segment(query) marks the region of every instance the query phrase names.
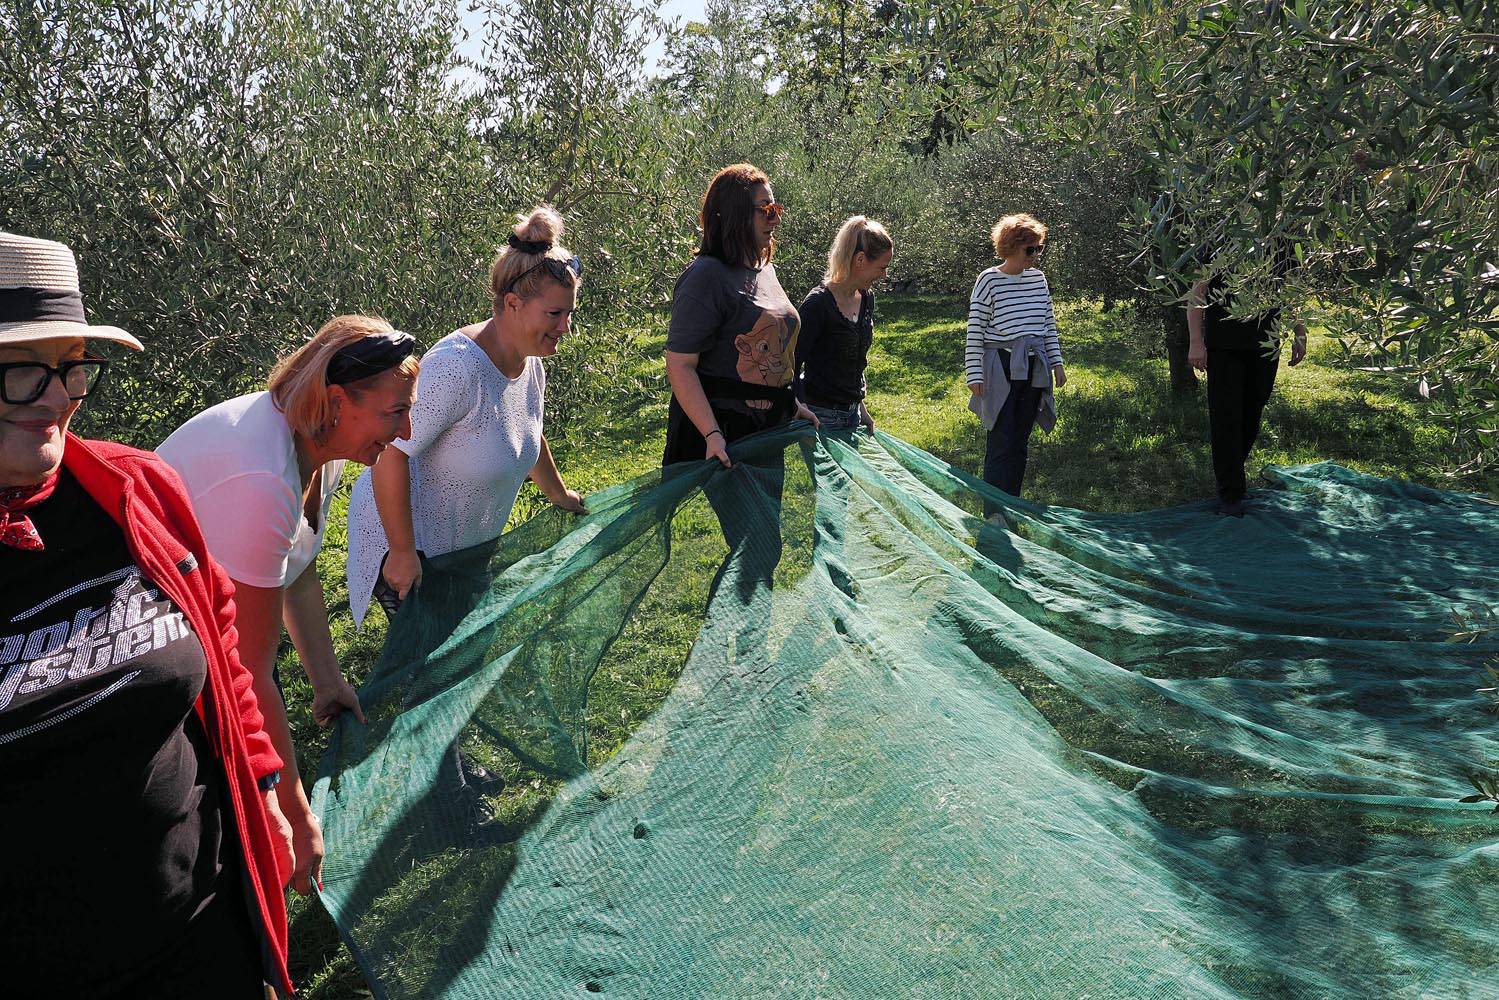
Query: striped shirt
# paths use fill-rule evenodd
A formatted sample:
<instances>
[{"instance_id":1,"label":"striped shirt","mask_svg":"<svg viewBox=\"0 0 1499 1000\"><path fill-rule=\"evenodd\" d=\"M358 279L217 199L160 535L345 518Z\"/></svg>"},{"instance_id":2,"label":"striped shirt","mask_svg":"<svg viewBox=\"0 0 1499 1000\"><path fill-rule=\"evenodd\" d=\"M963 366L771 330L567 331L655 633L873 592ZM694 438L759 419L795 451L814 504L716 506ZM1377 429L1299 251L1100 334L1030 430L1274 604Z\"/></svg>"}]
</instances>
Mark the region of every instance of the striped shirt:
<instances>
[{"instance_id":1,"label":"striped shirt","mask_svg":"<svg viewBox=\"0 0 1499 1000\"><path fill-rule=\"evenodd\" d=\"M1027 336L1036 337L1041 343L1047 368L1054 368L1063 364L1058 335L1047 278L1039 269L1029 268L1016 275L1005 274L997 265L980 273L971 294L966 337L965 366L966 382L974 384L983 382L983 359L986 346L993 344L1003 347Z\"/></svg>"}]
</instances>

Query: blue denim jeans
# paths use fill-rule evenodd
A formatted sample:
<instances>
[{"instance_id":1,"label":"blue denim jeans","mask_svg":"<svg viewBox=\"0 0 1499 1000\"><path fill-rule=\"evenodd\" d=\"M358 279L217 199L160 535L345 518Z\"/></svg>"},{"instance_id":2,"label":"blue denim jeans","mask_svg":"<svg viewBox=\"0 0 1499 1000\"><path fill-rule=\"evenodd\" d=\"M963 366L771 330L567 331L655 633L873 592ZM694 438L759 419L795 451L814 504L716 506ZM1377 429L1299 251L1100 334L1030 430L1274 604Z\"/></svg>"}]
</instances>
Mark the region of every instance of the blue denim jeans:
<instances>
[{"instance_id":1,"label":"blue denim jeans","mask_svg":"<svg viewBox=\"0 0 1499 1000\"><path fill-rule=\"evenodd\" d=\"M856 429L860 424L860 412L859 407L856 403L851 409L825 407L808 404L808 408L817 416L820 422L820 429L825 432L838 432Z\"/></svg>"}]
</instances>

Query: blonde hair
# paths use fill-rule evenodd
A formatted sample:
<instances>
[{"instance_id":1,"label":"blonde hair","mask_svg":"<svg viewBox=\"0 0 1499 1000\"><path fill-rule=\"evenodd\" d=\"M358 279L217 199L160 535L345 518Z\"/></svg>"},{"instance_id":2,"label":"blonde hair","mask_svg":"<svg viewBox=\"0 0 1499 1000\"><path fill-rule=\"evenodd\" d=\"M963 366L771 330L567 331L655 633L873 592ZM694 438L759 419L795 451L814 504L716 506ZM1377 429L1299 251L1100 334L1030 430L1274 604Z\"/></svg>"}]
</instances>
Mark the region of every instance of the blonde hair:
<instances>
[{"instance_id":1,"label":"blonde hair","mask_svg":"<svg viewBox=\"0 0 1499 1000\"><path fill-rule=\"evenodd\" d=\"M310 439L320 439L332 428L333 408L327 381L327 369L334 356L343 348L370 335L390 332L394 329L386 320L376 317L350 314L336 317L323 325L308 343L278 362L268 380L268 389L275 407L285 414L288 423L294 432ZM409 380L416 377L419 367L418 358L413 354L391 369L341 386L345 391L356 397L371 388L376 381L392 374Z\"/></svg>"},{"instance_id":2,"label":"blonde hair","mask_svg":"<svg viewBox=\"0 0 1499 1000\"><path fill-rule=\"evenodd\" d=\"M558 282L545 267L538 266L545 258L568 262L574 255L559 242L564 232L563 219L551 205L539 205L528 214L517 216L517 223L512 230L515 238L521 241L553 244L545 253L529 253L508 244L502 247L490 266L489 287L494 308L499 309L504 293L513 292L525 300L537 295L545 281ZM573 289L581 280L569 270Z\"/></svg>"},{"instance_id":3,"label":"blonde hair","mask_svg":"<svg viewBox=\"0 0 1499 1000\"><path fill-rule=\"evenodd\" d=\"M864 252L869 260L877 260L893 247L893 240L883 225L862 215L855 215L846 220L839 229L828 255L827 267L822 279L824 284L840 283L848 279L857 253Z\"/></svg>"},{"instance_id":4,"label":"blonde hair","mask_svg":"<svg viewBox=\"0 0 1499 1000\"><path fill-rule=\"evenodd\" d=\"M1026 243L1044 243L1047 233L1047 227L1029 214L1018 213L1002 217L991 230L991 239L996 257L1002 259L1007 258L1007 253Z\"/></svg>"}]
</instances>

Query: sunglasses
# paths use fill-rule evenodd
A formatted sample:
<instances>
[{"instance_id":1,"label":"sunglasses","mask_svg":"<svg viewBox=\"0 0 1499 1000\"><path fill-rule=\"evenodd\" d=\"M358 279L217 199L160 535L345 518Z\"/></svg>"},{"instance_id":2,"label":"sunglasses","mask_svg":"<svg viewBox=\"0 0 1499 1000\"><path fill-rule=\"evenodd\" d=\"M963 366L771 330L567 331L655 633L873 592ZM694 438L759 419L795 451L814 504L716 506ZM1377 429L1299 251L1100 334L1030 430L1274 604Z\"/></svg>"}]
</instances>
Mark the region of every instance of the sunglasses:
<instances>
[{"instance_id":1,"label":"sunglasses","mask_svg":"<svg viewBox=\"0 0 1499 1000\"><path fill-rule=\"evenodd\" d=\"M753 206L755 211L764 215L767 220L774 223L780 221L786 210L783 204L776 202L771 202L766 204Z\"/></svg>"},{"instance_id":2,"label":"sunglasses","mask_svg":"<svg viewBox=\"0 0 1499 1000\"><path fill-rule=\"evenodd\" d=\"M566 260L548 257L517 275L502 291L501 295L508 292L527 276L538 269L545 268L550 276L560 284L570 284L569 271L573 279L581 279L581 262L579 257L574 256Z\"/></svg>"},{"instance_id":3,"label":"sunglasses","mask_svg":"<svg viewBox=\"0 0 1499 1000\"><path fill-rule=\"evenodd\" d=\"M106 363L104 359L86 358L64 362L56 367L34 362L0 363L0 400L7 404L22 405L33 403L44 395L54 377L60 380L71 401L85 398L96 388Z\"/></svg>"},{"instance_id":4,"label":"sunglasses","mask_svg":"<svg viewBox=\"0 0 1499 1000\"><path fill-rule=\"evenodd\" d=\"M1033 258L1044 254L1047 246L1043 245L1036 245L1025 247L1025 254L1027 258Z\"/></svg>"}]
</instances>

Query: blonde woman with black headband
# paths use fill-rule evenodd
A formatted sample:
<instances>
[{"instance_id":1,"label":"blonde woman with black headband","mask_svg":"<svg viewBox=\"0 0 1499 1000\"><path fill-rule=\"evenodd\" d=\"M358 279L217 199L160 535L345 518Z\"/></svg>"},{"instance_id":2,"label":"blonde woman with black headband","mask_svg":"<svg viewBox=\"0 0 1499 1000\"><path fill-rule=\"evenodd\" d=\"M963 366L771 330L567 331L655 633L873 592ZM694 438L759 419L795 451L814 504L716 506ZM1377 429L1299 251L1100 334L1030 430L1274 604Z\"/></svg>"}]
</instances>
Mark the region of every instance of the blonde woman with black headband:
<instances>
[{"instance_id":1,"label":"blonde woman with black headband","mask_svg":"<svg viewBox=\"0 0 1499 1000\"><path fill-rule=\"evenodd\" d=\"M323 589L315 564L327 527L329 504L347 460L370 464L395 438L410 434L410 414L418 368L414 338L378 318L348 314L327 322L306 345L277 364L266 390L216 404L188 420L156 449L182 478L191 496L209 551L234 582L240 658L253 676L267 731L284 764L275 792L294 833L293 888L306 895L318 880L323 850L321 830L301 783L285 705L274 670L283 624L313 688L312 716L323 726L344 710L364 721L356 693L342 674L333 647Z\"/></svg>"}]
</instances>

